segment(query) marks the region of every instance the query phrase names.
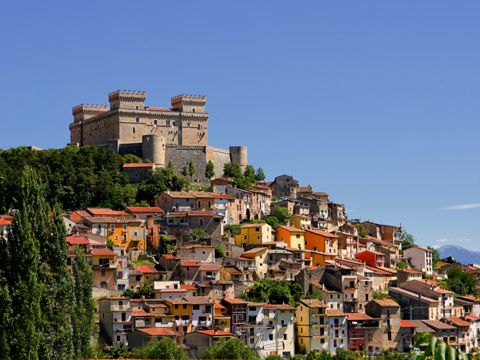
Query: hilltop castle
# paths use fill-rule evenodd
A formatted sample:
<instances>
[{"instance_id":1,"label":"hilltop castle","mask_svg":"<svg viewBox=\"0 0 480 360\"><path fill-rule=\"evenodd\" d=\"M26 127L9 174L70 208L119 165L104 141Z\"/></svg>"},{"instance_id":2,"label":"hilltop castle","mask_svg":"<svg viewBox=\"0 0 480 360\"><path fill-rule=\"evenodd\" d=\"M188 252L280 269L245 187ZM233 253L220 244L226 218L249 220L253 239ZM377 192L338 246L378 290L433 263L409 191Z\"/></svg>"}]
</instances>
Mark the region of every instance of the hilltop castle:
<instances>
[{"instance_id":1,"label":"hilltop castle","mask_svg":"<svg viewBox=\"0 0 480 360\"><path fill-rule=\"evenodd\" d=\"M223 173L223 165L229 162L238 163L243 169L247 164L247 149L243 146L232 146L227 150L212 147L208 145L208 114L205 109L206 97L198 95L180 95L171 97L171 108L145 106L146 92L142 91L133 91L117 90L109 94L109 105L96 105L82 104L72 108L73 121L70 125L70 142L79 146L88 145L94 145L107 146L122 154L131 153L153 162L159 166L165 166L170 160L178 172L190 161L194 163L197 169L194 180L202 182L206 180L203 175L206 164L210 159L214 164L217 177Z\"/></svg>"}]
</instances>

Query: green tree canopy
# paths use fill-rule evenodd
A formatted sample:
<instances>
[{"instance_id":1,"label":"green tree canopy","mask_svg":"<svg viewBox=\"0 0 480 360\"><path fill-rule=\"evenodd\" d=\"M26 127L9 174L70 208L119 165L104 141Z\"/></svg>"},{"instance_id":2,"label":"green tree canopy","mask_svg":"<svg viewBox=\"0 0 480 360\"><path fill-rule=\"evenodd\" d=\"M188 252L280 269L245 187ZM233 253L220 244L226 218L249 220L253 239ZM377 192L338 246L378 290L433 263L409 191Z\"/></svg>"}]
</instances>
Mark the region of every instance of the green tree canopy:
<instances>
[{"instance_id":1,"label":"green tree canopy","mask_svg":"<svg viewBox=\"0 0 480 360\"><path fill-rule=\"evenodd\" d=\"M246 360L260 360L259 356L251 349L247 347L243 342L236 338L225 340L216 342L211 346L206 349L206 359L223 359Z\"/></svg>"},{"instance_id":2,"label":"green tree canopy","mask_svg":"<svg viewBox=\"0 0 480 360\"><path fill-rule=\"evenodd\" d=\"M296 306L303 295L303 289L301 285L297 283L292 283L283 280L263 279L255 282L253 286L244 296L247 300L275 304L289 304L293 306Z\"/></svg>"},{"instance_id":3,"label":"green tree canopy","mask_svg":"<svg viewBox=\"0 0 480 360\"><path fill-rule=\"evenodd\" d=\"M414 236L406 231L404 231L403 230L401 240L402 238L402 249L407 249L414 246L416 243Z\"/></svg>"},{"instance_id":4,"label":"green tree canopy","mask_svg":"<svg viewBox=\"0 0 480 360\"><path fill-rule=\"evenodd\" d=\"M261 182L259 181L264 181L266 178L266 176L263 169L260 166L256 171L255 176L255 180Z\"/></svg>"},{"instance_id":5,"label":"green tree canopy","mask_svg":"<svg viewBox=\"0 0 480 360\"><path fill-rule=\"evenodd\" d=\"M206 178L209 179L213 178L215 175L215 168L214 163L210 160L209 160L206 166L204 175L205 175Z\"/></svg>"},{"instance_id":6,"label":"green tree canopy","mask_svg":"<svg viewBox=\"0 0 480 360\"><path fill-rule=\"evenodd\" d=\"M459 266L454 266L447 271L447 275L446 284L448 289L454 292L459 295L477 295L475 287L476 283L475 277L468 273L462 271Z\"/></svg>"}]
</instances>

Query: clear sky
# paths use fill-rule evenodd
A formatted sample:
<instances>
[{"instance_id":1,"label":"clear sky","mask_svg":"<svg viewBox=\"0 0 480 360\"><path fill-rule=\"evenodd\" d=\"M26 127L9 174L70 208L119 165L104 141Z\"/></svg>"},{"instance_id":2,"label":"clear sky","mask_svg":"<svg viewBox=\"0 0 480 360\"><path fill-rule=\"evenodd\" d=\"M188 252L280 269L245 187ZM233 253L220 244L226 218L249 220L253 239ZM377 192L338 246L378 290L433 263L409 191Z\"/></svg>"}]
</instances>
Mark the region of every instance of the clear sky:
<instances>
[{"instance_id":1,"label":"clear sky","mask_svg":"<svg viewBox=\"0 0 480 360\"><path fill-rule=\"evenodd\" d=\"M215 146L248 145L250 163L263 167L269 178L286 172L319 191L327 191L334 201L346 203L349 217L402 225L416 236L420 243L438 245L453 243L480 250L479 138L480 132L480 0L453 0L249 1L46 1L8 1L0 6L0 149L21 145L36 145L44 148L63 147L69 140L68 125L72 118L71 107L80 103L107 103L107 92L119 89L147 90L149 106L168 106L170 97L179 93L206 94L209 114L209 143Z\"/></svg>"}]
</instances>

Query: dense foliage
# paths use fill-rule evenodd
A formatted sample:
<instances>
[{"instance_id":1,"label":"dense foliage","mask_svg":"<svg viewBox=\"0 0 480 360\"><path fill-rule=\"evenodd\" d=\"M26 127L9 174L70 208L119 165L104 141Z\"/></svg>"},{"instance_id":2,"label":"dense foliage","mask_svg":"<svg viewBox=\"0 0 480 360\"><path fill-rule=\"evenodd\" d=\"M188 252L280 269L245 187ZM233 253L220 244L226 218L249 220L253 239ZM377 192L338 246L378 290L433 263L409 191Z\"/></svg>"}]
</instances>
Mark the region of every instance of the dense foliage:
<instances>
[{"instance_id":1,"label":"dense foliage","mask_svg":"<svg viewBox=\"0 0 480 360\"><path fill-rule=\"evenodd\" d=\"M447 278L445 282L448 289L460 295L477 295L475 288L476 282L475 277L468 273L463 272L459 267L456 266L451 268L447 272Z\"/></svg>"},{"instance_id":2,"label":"dense foliage","mask_svg":"<svg viewBox=\"0 0 480 360\"><path fill-rule=\"evenodd\" d=\"M53 149L41 151L36 151L25 148L16 148L0 152L0 212L4 212L19 200L20 192L18 180L24 168L28 165L35 169L42 181L46 186L46 196L51 204L59 203L64 210L83 209L89 207L110 207L116 209L120 209L126 206L136 204L152 205L155 197L161 192L167 190L181 190L189 185L186 179L176 174L171 163L164 169L157 169L154 174L140 184L131 184L122 169L123 164L127 162L137 162L141 159L133 155L122 156L107 148L90 146L79 147L67 147L63 149ZM190 167L188 174L195 170Z\"/></svg>"},{"instance_id":3,"label":"dense foliage","mask_svg":"<svg viewBox=\"0 0 480 360\"><path fill-rule=\"evenodd\" d=\"M224 359L247 360L260 360L259 356L251 349L245 346L245 345L241 340L234 338L226 340L215 342L213 345L207 348L205 359Z\"/></svg>"},{"instance_id":4,"label":"dense foliage","mask_svg":"<svg viewBox=\"0 0 480 360\"><path fill-rule=\"evenodd\" d=\"M292 217L287 208L279 206L275 206L270 215L265 218L265 221L274 229L275 229L279 226L287 225L291 221L291 217Z\"/></svg>"},{"instance_id":5,"label":"dense foliage","mask_svg":"<svg viewBox=\"0 0 480 360\"><path fill-rule=\"evenodd\" d=\"M0 239L0 358L5 359L73 359L88 356L89 344L94 307L91 299L92 283L89 265L73 280L67 269L67 256L66 233L63 221L57 208L52 208L47 204L46 197L47 189L36 172L28 165L20 175L19 184L14 203L16 211L10 232L7 239ZM81 321L80 311L88 321L88 325ZM75 261L74 271L80 264ZM85 347L82 339L87 339ZM88 303L92 306L83 306Z\"/></svg>"},{"instance_id":6,"label":"dense foliage","mask_svg":"<svg viewBox=\"0 0 480 360\"><path fill-rule=\"evenodd\" d=\"M293 283L283 280L263 279L255 282L254 285L244 296L247 300L251 301L275 304L289 304L293 306L297 305L299 301L304 295L302 286L297 283Z\"/></svg>"}]
</instances>

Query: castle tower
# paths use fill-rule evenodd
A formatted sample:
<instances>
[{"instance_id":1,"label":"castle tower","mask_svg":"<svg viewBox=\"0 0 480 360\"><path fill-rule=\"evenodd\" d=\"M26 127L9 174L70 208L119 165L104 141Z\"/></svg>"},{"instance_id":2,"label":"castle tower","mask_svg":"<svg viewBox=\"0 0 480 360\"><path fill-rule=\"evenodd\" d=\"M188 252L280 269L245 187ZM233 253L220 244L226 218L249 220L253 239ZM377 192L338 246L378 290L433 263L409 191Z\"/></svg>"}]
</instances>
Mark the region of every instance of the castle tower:
<instances>
[{"instance_id":1,"label":"castle tower","mask_svg":"<svg viewBox=\"0 0 480 360\"><path fill-rule=\"evenodd\" d=\"M239 164L243 171L244 170L248 164L247 151L247 147L245 146L230 146L229 150L230 154L230 159L231 163Z\"/></svg>"},{"instance_id":2,"label":"castle tower","mask_svg":"<svg viewBox=\"0 0 480 360\"><path fill-rule=\"evenodd\" d=\"M202 95L193 95L181 94L171 98L171 104L172 108L178 111L188 113L205 113L206 96Z\"/></svg>"},{"instance_id":3,"label":"castle tower","mask_svg":"<svg viewBox=\"0 0 480 360\"><path fill-rule=\"evenodd\" d=\"M144 135L142 138L142 158L145 160L150 160L158 166L165 167L166 149L165 139L163 136L151 135Z\"/></svg>"},{"instance_id":4,"label":"castle tower","mask_svg":"<svg viewBox=\"0 0 480 360\"><path fill-rule=\"evenodd\" d=\"M119 90L117 90L108 94L108 98L109 96L110 110L120 109L137 110L145 110L146 91Z\"/></svg>"}]
</instances>

